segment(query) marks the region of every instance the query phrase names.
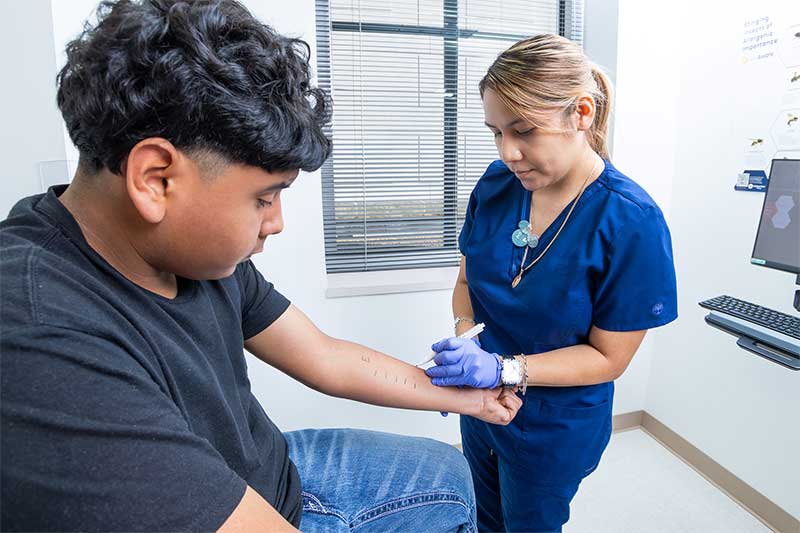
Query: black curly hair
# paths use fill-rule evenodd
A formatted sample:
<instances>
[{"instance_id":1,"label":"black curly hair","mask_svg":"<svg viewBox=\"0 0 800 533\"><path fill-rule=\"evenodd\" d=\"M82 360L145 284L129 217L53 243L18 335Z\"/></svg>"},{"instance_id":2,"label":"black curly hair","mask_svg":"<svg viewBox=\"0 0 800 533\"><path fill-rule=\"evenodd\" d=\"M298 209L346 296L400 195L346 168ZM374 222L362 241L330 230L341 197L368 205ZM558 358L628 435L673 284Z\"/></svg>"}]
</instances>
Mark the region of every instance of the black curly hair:
<instances>
[{"instance_id":1,"label":"black curly hair","mask_svg":"<svg viewBox=\"0 0 800 533\"><path fill-rule=\"evenodd\" d=\"M331 152L331 142L322 131L330 116L330 102L323 90L310 86L309 47L303 40L284 37L255 19L244 6L233 0L104 0L97 8L97 25L86 24L82 33L67 45L67 63L59 73L57 100L71 138L80 152L81 164L94 174L104 167L119 175L122 163L134 145L146 137L163 137L186 152L203 151L219 155L227 161L259 167L269 172L292 170L317 170Z\"/></svg>"}]
</instances>

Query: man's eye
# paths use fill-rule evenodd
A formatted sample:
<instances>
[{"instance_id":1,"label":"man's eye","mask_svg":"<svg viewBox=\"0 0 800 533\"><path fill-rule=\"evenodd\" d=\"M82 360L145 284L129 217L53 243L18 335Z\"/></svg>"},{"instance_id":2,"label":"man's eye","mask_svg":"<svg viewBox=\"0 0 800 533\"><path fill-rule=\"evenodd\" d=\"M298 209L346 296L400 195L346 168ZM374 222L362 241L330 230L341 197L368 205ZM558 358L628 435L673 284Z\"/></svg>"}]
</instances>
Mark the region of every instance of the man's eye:
<instances>
[{"instance_id":1,"label":"man's eye","mask_svg":"<svg viewBox=\"0 0 800 533\"><path fill-rule=\"evenodd\" d=\"M500 137L502 135L501 132L497 131L498 132L493 132L493 136L496 137Z\"/></svg>"},{"instance_id":2,"label":"man's eye","mask_svg":"<svg viewBox=\"0 0 800 533\"><path fill-rule=\"evenodd\" d=\"M260 198L258 199L257 200L257 205L259 209L262 209L266 207L270 207L273 203L271 201L267 201Z\"/></svg>"},{"instance_id":3,"label":"man's eye","mask_svg":"<svg viewBox=\"0 0 800 533\"><path fill-rule=\"evenodd\" d=\"M523 131L519 132L519 130L517 133L518 135L523 136L527 135L533 132L535 128L530 128L530 129Z\"/></svg>"}]
</instances>

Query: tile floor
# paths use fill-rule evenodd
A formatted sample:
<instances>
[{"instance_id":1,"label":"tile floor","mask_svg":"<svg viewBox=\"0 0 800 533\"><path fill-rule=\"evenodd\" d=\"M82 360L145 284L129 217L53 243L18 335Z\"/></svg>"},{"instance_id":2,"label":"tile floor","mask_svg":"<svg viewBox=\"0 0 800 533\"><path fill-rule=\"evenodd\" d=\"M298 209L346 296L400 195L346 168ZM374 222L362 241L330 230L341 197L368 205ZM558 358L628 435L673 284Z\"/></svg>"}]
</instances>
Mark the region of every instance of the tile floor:
<instances>
[{"instance_id":1,"label":"tile floor","mask_svg":"<svg viewBox=\"0 0 800 533\"><path fill-rule=\"evenodd\" d=\"M769 528L668 450L644 431L637 429L614 434L599 468L584 481L572 504L571 520L564 527L564 533L713 533L770 532Z\"/></svg>"}]
</instances>

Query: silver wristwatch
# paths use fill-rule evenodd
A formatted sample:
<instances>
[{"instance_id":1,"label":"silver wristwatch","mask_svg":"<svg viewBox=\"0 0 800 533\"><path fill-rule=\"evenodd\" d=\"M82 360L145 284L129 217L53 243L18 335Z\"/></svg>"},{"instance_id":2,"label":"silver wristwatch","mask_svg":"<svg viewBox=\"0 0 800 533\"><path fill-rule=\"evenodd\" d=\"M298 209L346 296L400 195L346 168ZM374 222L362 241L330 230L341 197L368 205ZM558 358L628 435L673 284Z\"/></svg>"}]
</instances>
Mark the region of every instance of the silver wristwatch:
<instances>
[{"instance_id":1,"label":"silver wristwatch","mask_svg":"<svg viewBox=\"0 0 800 533\"><path fill-rule=\"evenodd\" d=\"M501 384L505 387L509 388L518 386L522 381L522 369L519 361L514 356L503 356L501 362L502 366L501 371Z\"/></svg>"}]
</instances>

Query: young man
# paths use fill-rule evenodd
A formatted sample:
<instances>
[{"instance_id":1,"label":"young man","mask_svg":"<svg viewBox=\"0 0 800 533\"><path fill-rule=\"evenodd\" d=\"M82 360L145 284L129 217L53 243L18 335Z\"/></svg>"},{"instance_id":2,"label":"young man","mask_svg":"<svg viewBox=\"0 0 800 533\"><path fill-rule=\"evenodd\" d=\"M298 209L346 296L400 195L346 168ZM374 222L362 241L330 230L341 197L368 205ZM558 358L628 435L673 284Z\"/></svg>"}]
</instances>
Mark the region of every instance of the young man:
<instances>
[{"instance_id":1,"label":"young man","mask_svg":"<svg viewBox=\"0 0 800 533\"><path fill-rule=\"evenodd\" d=\"M325 94L310 86L306 43L277 35L234 1L123 0L101 4L96 24L67 46L68 60L59 77L58 103L81 160L73 183L20 201L0 225L2 297L2 530L285 531L302 525L304 530L474 530L475 505L467 463L454 448L434 441L352 430L310 430L281 434L250 392L243 349L320 392L379 405L466 413L492 423L508 424L522 404L510 391L435 388L421 370L370 349L325 335L258 273L249 258L263 249L265 239L282 231L281 194L303 170L316 170L330 153L330 143L321 130L329 115Z\"/></svg>"}]
</instances>

